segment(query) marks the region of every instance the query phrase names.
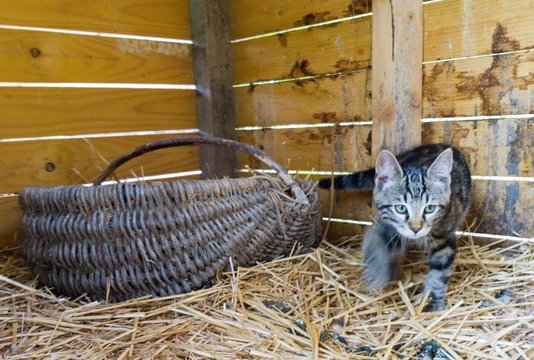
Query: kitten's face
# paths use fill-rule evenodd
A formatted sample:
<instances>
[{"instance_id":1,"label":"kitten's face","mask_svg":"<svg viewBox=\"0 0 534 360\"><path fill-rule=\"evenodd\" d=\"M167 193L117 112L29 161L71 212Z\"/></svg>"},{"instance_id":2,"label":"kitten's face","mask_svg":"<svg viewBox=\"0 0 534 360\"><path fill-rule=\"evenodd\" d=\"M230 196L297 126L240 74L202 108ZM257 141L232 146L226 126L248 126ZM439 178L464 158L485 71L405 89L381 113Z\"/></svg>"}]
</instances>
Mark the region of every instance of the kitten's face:
<instances>
[{"instance_id":1,"label":"kitten's face","mask_svg":"<svg viewBox=\"0 0 534 360\"><path fill-rule=\"evenodd\" d=\"M420 239L428 235L434 222L438 219L449 200L450 194L450 173L452 166L452 151L446 149L428 169L424 168L414 168L402 170L392 153L382 151L377 159L376 174L376 184L373 194L374 201L378 209L381 220L393 226L399 234L410 239Z\"/></svg>"}]
</instances>

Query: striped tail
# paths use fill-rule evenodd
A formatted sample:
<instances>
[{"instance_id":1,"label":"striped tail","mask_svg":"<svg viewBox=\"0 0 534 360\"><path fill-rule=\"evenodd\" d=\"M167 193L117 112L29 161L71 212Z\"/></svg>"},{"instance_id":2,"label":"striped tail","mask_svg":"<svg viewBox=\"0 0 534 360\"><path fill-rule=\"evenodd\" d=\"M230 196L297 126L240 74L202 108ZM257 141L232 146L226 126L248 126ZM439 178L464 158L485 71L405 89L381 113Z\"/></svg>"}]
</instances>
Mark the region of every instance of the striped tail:
<instances>
[{"instance_id":1,"label":"striped tail","mask_svg":"<svg viewBox=\"0 0 534 360\"><path fill-rule=\"evenodd\" d=\"M333 189L370 189L374 188L375 169L373 168L368 170L354 173L353 174L337 176L333 177ZM332 178L324 178L319 181L319 187L325 189L331 189L331 182Z\"/></svg>"}]
</instances>

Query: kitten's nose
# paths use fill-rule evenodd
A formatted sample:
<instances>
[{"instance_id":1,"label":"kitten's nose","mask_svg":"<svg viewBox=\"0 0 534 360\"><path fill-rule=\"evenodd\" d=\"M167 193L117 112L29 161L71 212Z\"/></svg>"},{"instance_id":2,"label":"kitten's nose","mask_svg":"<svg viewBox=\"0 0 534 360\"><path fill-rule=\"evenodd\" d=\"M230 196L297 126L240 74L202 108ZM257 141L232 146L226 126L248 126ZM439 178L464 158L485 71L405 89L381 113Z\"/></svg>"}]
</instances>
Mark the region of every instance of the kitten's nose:
<instances>
[{"instance_id":1,"label":"kitten's nose","mask_svg":"<svg viewBox=\"0 0 534 360\"><path fill-rule=\"evenodd\" d=\"M413 234L417 234L423 227L423 224L409 224L410 229L415 233Z\"/></svg>"}]
</instances>

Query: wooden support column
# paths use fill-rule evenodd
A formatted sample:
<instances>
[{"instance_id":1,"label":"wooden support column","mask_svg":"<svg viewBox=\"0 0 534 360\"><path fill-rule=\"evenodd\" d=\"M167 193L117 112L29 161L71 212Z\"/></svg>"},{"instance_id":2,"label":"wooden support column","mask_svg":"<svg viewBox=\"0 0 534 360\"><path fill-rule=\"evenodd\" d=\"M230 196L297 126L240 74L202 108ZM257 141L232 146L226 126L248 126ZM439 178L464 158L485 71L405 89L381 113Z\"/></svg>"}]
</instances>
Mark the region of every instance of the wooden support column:
<instances>
[{"instance_id":1,"label":"wooden support column","mask_svg":"<svg viewBox=\"0 0 534 360\"><path fill-rule=\"evenodd\" d=\"M423 32L422 0L373 0L372 39L372 153L375 158L380 150L385 148L397 153L419 145L421 141L422 73Z\"/></svg>"},{"instance_id":2,"label":"wooden support column","mask_svg":"<svg viewBox=\"0 0 534 360\"><path fill-rule=\"evenodd\" d=\"M196 107L198 127L203 135L220 137L228 139L235 139L235 112L233 87L231 44L231 31L228 4L228 0L190 0L190 21L193 44L192 52L195 83L197 87ZM225 176L233 177L236 167L236 159L235 154L232 150L206 146L201 146L200 151L200 163L204 178L221 178Z\"/></svg>"}]
</instances>

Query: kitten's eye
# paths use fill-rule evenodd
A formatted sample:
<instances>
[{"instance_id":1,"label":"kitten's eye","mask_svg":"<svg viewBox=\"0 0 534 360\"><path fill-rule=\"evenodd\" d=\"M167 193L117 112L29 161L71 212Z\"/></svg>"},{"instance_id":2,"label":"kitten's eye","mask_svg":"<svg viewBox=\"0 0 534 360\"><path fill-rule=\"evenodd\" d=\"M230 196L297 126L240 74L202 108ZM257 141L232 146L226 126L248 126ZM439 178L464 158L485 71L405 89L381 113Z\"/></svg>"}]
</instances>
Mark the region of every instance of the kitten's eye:
<instances>
[{"instance_id":1,"label":"kitten's eye","mask_svg":"<svg viewBox=\"0 0 534 360\"><path fill-rule=\"evenodd\" d=\"M402 205L395 205L395 211L399 213L399 214L403 214L407 213L407 209L406 206Z\"/></svg>"},{"instance_id":2,"label":"kitten's eye","mask_svg":"<svg viewBox=\"0 0 534 360\"><path fill-rule=\"evenodd\" d=\"M428 214L432 213L436 210L436 206L434 205L427 205L424 210L424 212Z\"/></svg>"}]
</instances>

